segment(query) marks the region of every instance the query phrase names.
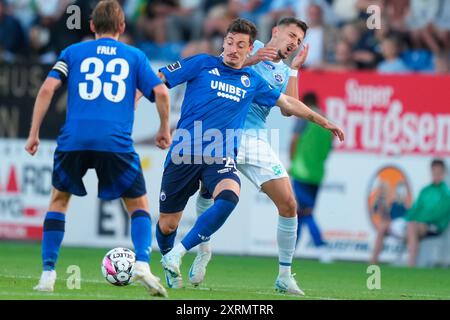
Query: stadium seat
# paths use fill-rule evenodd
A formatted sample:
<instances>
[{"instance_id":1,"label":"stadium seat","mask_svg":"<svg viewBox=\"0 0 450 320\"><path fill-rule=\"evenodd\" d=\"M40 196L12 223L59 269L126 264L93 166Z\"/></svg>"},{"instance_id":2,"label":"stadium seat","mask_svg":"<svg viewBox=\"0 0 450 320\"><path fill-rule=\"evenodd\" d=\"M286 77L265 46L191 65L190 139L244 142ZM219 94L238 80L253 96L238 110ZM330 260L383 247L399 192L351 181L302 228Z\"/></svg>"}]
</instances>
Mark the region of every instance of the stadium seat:
<instances>
[{"instance_id":1,"label":"stadium seat","mask_svg":"<svg viewBox=\"0 0 450 320\"><path fill-rule=\"evenodd\" d=\"M438 236L428 237L421 241L419 247L419 251L417 259L417 267L434 267L438 266L445 267L450 267L450 227L448 227L444 233Z\"/></svg>"}]
</instances>

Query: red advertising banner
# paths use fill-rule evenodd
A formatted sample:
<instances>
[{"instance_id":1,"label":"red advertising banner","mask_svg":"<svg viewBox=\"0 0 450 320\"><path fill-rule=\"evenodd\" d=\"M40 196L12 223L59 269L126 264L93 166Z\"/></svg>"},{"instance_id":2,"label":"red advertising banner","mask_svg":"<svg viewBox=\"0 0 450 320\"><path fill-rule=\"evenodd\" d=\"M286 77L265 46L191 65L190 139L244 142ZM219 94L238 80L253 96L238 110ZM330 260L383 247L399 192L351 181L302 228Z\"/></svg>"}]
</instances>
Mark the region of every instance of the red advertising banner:
<instances>
[{"instance_id":1,"label":"red advertising banner","mask_svg":"<svg viewBox=\"0 0 450 320\"><path fill-rule=\"evenodd\" d=\"M25 152L23 148L26 140L0 139L0 153L1 157L0 166L0 239L19 239L36 240L41 239L42 229L42 224L48 205L51 189L52 165L53 144L41 143L40 153L33 158Z\"/></svg>"},{"instance_id":2,"label":"red advertising banner","mask_svg":"<svg viewBox=\"0 0 450 320\"><path fill-rule=\"evenodd\" d=\"M441 156L450 156L450 76L420 75L384 75L366 72L330 73L303 71L300 77L300 97L309 92L314 92L317 96L319 105L331 120L343 127L346 134L346 142L336 144L336 150L343 152L358 152L384 154L388 155L413 154Z\"/></svg>"}]
</instances>

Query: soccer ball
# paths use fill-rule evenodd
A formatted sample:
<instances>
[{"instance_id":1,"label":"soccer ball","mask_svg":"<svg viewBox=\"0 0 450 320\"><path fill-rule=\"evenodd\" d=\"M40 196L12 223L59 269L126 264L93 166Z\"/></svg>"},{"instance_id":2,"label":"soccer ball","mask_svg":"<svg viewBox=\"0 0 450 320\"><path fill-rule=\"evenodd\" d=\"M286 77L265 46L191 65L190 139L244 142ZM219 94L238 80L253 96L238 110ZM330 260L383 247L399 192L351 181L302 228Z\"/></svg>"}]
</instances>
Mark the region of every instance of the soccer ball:
<instances>
[{"instance_id":1,"label":"soccer ball","mask_svg":"<svg viewBox=\"0 0 450 320\"><path fill-rule=\"evenodd\" d=\"M117 286L124 286L130 284L133 275L135 264L135 253L129 249L125 248L118 247L111 250L104 256L101 267L103 275L107 282Z\"/></svg>"}]
</instances>

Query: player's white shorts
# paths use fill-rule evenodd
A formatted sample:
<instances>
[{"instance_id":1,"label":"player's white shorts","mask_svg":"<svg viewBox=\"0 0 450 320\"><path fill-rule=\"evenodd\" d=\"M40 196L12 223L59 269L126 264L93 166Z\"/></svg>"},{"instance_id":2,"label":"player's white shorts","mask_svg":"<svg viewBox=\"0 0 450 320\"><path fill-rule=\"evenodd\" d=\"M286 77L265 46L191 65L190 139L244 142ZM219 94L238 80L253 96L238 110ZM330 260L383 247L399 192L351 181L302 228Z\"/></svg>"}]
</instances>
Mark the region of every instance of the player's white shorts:
<instances>
[{"instance_id":1,"label":"player's white shorts","mask_svg":"<svg viewBox=\"0 0 450 320\"><path fill-rule=\"evenodd\" d=\"M262 184L270 180L288 177L285 167L279 159L277 154L273 150L268 142L253 135L243 133L241 139L241 143L238 151L237 162L237 169L244 175L260 190Z\"/></svg>"}]
</instances>

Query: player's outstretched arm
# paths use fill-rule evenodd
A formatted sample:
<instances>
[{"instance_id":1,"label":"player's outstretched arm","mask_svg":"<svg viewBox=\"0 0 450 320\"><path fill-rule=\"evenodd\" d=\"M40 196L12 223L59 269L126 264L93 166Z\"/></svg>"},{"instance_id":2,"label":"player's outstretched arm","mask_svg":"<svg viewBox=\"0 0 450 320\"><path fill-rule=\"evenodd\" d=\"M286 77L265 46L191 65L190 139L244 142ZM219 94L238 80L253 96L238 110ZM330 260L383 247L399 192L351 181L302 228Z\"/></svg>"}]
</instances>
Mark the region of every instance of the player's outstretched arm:
<instances>
[{"instance_id":1,"label":"player's outstretched arm","mask_svg":"<svg viewBox=\"0 0 450 320\"><path fill-rule=\"evenodd\" d=\"M303 65L307 58L309 50L309 44L306 44L300 52L296 55L291 64L291 71L286 89L285 94L298 100L299 99L298 86L298 73L302 65ZM292 116L289 114L285 113L281 112L285 116Z\"/></svg>"},{"instance_id":2,"label":"player's outstretched arm","mask_svg":"<svg viewBox=\"0 0 450 320\"><path fill-rule=\"evenodd\" d=\"M272 47L264 47L260 49L254 54L247 58L243 66L244 67L246 67L254 65L262 61L272 61L277 58L278 54L276 48Z\"/></svg>"},{"instance_id":3,"label":"player's outstretched arm","mask_svg":"<svg viewBox=\"0 0 450 320\"><path fill-rule=\"evenodd\" d=\"M280 107L281 110L289 114L293 115L297 117L306 119L319 125L326 129L331 131L334 135L338 137L340 141L344 141L344 134L341 128L340 128L327 119L321 115L315 112L308 107L302 102L286 95L282 93L280 97L277 101L276 105Z\"/></svg>"},{"instance_id":4,"label":"player's outstretched arm","mask_svg":"<svg viewBox=\"0 0 450 320\"><path fill-rule=\"evenodd\" d=\"M169 119L170 107L170 97L167 88L164 84L159 84L153 88L155 96L155 101L160 119L160 128L157 134L155 139L156 144L159 148L164 149L168 148L171 144L172 140L171 136Z\"/></svg>"},{"instance_id":5,"label":"player's outstretched arm","mask_svg":"<svg viewBox=\"0 0 450 320\"><path fill-rule=\"evenodd\" d=\"M33 114L32 119L31 127L25 148L27 152L33 155L37 152L39 144L39 133L42 122L47 112L55 92L61 85L62 81L52 77L48 77L44 82L39 91L35 102Z\"/></svg>"}]
</instances>

